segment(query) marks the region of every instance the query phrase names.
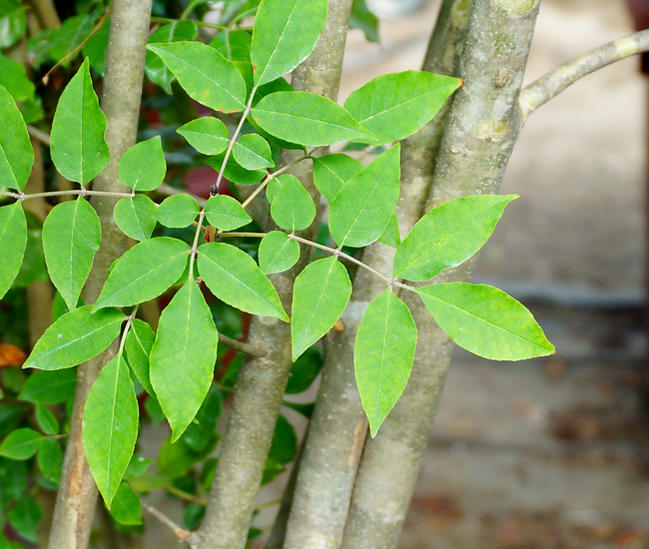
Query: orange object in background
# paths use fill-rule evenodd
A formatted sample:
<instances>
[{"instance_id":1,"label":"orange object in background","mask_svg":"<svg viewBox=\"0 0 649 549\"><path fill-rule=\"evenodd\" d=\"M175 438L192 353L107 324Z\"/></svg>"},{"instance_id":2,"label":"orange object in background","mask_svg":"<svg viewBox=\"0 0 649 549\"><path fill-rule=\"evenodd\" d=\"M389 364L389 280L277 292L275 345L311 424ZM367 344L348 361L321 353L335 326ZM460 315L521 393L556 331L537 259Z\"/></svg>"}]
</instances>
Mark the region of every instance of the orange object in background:
<instances>
[{"instance_id":1,"label":"orange object in background","mask_svg":"<svg viewBox=\"0 0 649 549\"><path fill-rule=\"evenodd\" d=\"M0 367L15 366L21 365L26 361L27 356L20 348L10 344L0 344Z\"/></svg>"}]
</instances>

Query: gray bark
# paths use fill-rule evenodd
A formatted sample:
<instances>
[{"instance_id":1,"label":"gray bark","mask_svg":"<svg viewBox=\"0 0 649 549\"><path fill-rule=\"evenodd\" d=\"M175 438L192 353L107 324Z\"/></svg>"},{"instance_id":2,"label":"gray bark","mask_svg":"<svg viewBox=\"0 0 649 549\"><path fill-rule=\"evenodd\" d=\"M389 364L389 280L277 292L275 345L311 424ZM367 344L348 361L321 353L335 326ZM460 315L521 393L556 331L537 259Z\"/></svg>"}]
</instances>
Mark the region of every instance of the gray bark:
<instances>
[{"instance_id":1,"label":"gray bark","mask_svg":"<svg viewBox=\"0 0 649 549\"><path fill-rule=\"evenodd\" d=\"M95 180L93 186L95 190L123 192L128 191L118 179L118 163L123 153L135 143L139 114L146 46L150 22L151 0L115 0L113 4L103 92L101 104L107 118L106 138L111 156L108 166ZM89 391L101 368L117 350L113 347L103 354L79 367L75 401L49 544L50 549L82 549L87 547L96 504L97 490L85 457L81 431L82 414ZM102 229L102 244L94 259L93 269L84 288L84 302L91 303L95 301L105 281L110 264L125 251L127 242L120 230L115 226L112 215L115 199L111 197L94 197L92 203L99 215Z\"/></svg>"},{"instance_id":2,"label":"gray bark","mask_svg":"<svg viewBox=\"0 0 649 549\"><path fill-rule=\"evenodd\" d=\"M353 372L353 346L358 325L368 304L386 288L384 282L364 270L359 270L354 281L354 292L342 319L345 328L343 332L331 332L326 339L326 360L321 384L305 447L288 527L288 534L285 547L291 549L304 547L333 548L341 545L354 482L367 431L367 423L359 399ZM430 124L402 144L402 191L398 211L399 226L405 234L412 227L421 214L422 204L429 186L433 163L432 149L439 145L446 108ZM470 3L465 0L448 0L443 3L424 64L424 69L449 74L454 73L455 61L460 51ZM378 242L366 249L362 261L387 276L391 274L395 250Z\"/></svg>"},{"instance_id":3,"label":"gray bark","mask_svg":"<svg viewBox=\"0 0 649 549\"><path fill-rule=\"evenodd\" d=\"M204 521L196 536L199 548L222 549L244 548L253 510L255 497L259 487L291 364L290 341L290 326L284 322L266 317L255 317L251 325L249 340L252 345L265 351L263 356L251 358L244 365L239 376L224 436L220 445L219 462ZM314 92L335 99L338 92L351 0L330 0L326 26L312 55L293 72L292 84L298 90ZM294 279L308 259L308 253L303 249L302 262L290 271L271 277L285 307L289 311ZM318 204L320 198L312 182L311 166L307 163L300 163L290 171L300 179ZM288 151L282 158L284 165L294 159L294 153ZM305 236L312 237L317 227L315 223Z\"/></svg>"},{"instance_id":4,"label":"gray bark","mask_svg":"<svg viewBox=\"0 0 649 549\"><path fill-rule=\"evenodd\" d=\"M458 196L497 192L521 126L521 115L518 100L539 3L529 0L474 0L465 50L460 67L460 73L467 83L457 94L453 102L435 168L432 187L428 197L428 207ZM396 547L420 467L421 458L435 414L450 359L451 347L450 340L435 324L417 299L408 294L405 299L413 312L419 335L413 371L405 392L382 426L378 436L367 444L359 472L343 547L352 548L367 546L380 549ZM469 279L471 268L470 262L460 268L444 273L436 282Z\"/></svg>"}]
</instances>

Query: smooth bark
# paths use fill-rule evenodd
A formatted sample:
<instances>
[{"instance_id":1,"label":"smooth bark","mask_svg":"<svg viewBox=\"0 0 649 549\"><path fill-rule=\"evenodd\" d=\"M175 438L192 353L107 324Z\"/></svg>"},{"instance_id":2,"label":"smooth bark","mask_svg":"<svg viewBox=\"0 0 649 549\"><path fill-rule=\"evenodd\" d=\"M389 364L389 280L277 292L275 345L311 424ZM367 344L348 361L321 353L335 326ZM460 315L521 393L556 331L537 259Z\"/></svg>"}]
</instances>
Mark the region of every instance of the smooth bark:
<instances>
[{"instance_id":1,"label":"smooth bark","mask_svg":"<svg viewBox=\"0 0 649 549\"><path fill-rule=\"evenodd\" d=\"M330 333L326 339L326 360L319 392L300 469L289 525L286 549L305 547L332 548L340 546L358 465L367 433L367 424L355 384L353 365L353 346L358 325L367 306L385 287L385 282L361 269L355 277L352 298L342 318L344 331ZM445 111L422 130L403 143L402 158L403 187L398 212L400 227L405 234L412 227L421 214L421 205L430 184L429 172L432 172L432 146L440 142ZM463 32L468 18L467 0L448 0L442 4L423 69L452 74L458 54L461 50ZM363 261L386 276L390 276L395 250L377 242L363 252Z\"/></svg>"},{"instance_id":2,"label":"smooth bark","mask_svg":"<svg viewBox=\"0 0 649 549\"><path fill-rule=\"evenodd\" d=\"M254 507L254 500L260 484L291 365L290 342L290 328L288 324L268 317L255 317L251 324L249 344L265 351L264 355L247 360L239 376L223 439L220 445L219 461L204 521L196 536L199 548L221 549L236 549L244 547ZM293 72L292 84L297 90L314 92L332 98L337 97L349 16L352 0L330 0L327 23L318 43L309 58ZM286 309L290 310L293 282L299 271L308 259L308 254L303 252L301 263L290 271L271 277ZM318 204L319 196L313 185L310 163L302 162L291 170L302 182ZM289 152L281 156L285 165L294 159L294 155ZM312 237L318 228L315 222L305 236Z\"/></svg>"},{"instance_id":3,"label":"smooth bark","mask_svg":"<svg viewBox=\"0 0 649 549\"><path fill-rule=\"evenodd\" d=\"M527 1L509 2L502 0L475 0L459 72L467 82L454 99L433 175L433 184L428 197L428 208L456 196L497 192L521 126L518 99L538 9L538 2ZM419 335L413 371L407 388L374 440L367 443L358 477L343 547L359 547L359 542L379 549L396 547L420 467L421 459L434 417L448 367L452 348L449 339L432 321L420 302L409 295L404 297L412 310L418 327ZM445 273L435 281L465 280L470 277L471 266L471 262L459 268Z\"/></svg>"},{"instance_id":4,"label":"smooth bark","mask_svg":"<svg viewBox=\"0 0 649 549\"><path fill-rule=\"evenodd\" d=\"M145 48L148 36L152 0L115 0L113 4L103 92L101 103L107 118L106 138L111 157L108 167L94 180L93 189L103 191L124 192L128 190L118 179L118 163L122 155L136 140L144 68ZM82 549L87 547L97 498L97 490L86 461L81 434L82 413L89 392L102 367L116 350L113 346L103 354L79 367L75 401L49 544L50 549ZM94 264L83 294L85 303L94 303L106 278L110 264L126 250L127 240L115 225L112 216L115 198L102 196L93 198L92 203L100 216L102 231L102 244L94 259Z\"/></svg>"}]
</instances>

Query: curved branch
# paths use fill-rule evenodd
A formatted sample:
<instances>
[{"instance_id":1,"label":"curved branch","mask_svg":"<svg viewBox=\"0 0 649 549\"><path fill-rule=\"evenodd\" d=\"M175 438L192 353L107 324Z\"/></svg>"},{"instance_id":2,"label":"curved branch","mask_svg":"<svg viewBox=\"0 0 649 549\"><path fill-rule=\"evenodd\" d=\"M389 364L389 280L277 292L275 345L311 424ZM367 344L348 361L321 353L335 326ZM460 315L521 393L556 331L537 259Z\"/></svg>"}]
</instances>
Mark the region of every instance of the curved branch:
<instances>
[{"instance_id":1,"label":"curved branch","mask_svg":"<svg viewBox=\"0 0 649 549\"><path fill-rule=\"evenodd\" d=\"M524 120L539 107L585 76L608 65L631 56L649 51L649 29L612 41L563 64L526 87L521 92L519 103Z\"/></svg>"}]
</instances>

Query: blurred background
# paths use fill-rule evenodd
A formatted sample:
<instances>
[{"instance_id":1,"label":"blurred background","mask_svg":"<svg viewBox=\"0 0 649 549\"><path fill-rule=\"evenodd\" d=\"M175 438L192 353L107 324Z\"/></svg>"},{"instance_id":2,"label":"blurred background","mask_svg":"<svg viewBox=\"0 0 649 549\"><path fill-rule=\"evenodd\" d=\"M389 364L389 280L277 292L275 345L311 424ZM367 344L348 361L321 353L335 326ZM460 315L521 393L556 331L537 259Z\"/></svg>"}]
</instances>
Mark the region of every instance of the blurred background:
<instances>
[{"instance_id":1,"label":"blurred background","mask_svg":"<svg viewBox=\"0 0 649 549\"><path fill-rule=\"evenodd\" d=\"M586 78L532 115L516 148L501 191L522 195L508 210L480 258L474 280L496 284L530 306L558 350L554 357L513 364L493 363L456 350L401 544L400 549L649 548L649 447L646 340L644 321L645 204L647 76L640 73L638 57L615 64ZM529 83L563 61L634 30L625 0L543 0L526 78ZM366 42L358 30L350 34L341 98L377 74L419 67L440 2L430 1L406 17L380 20L381 46Z\"/></svg>"}]
</instances>

